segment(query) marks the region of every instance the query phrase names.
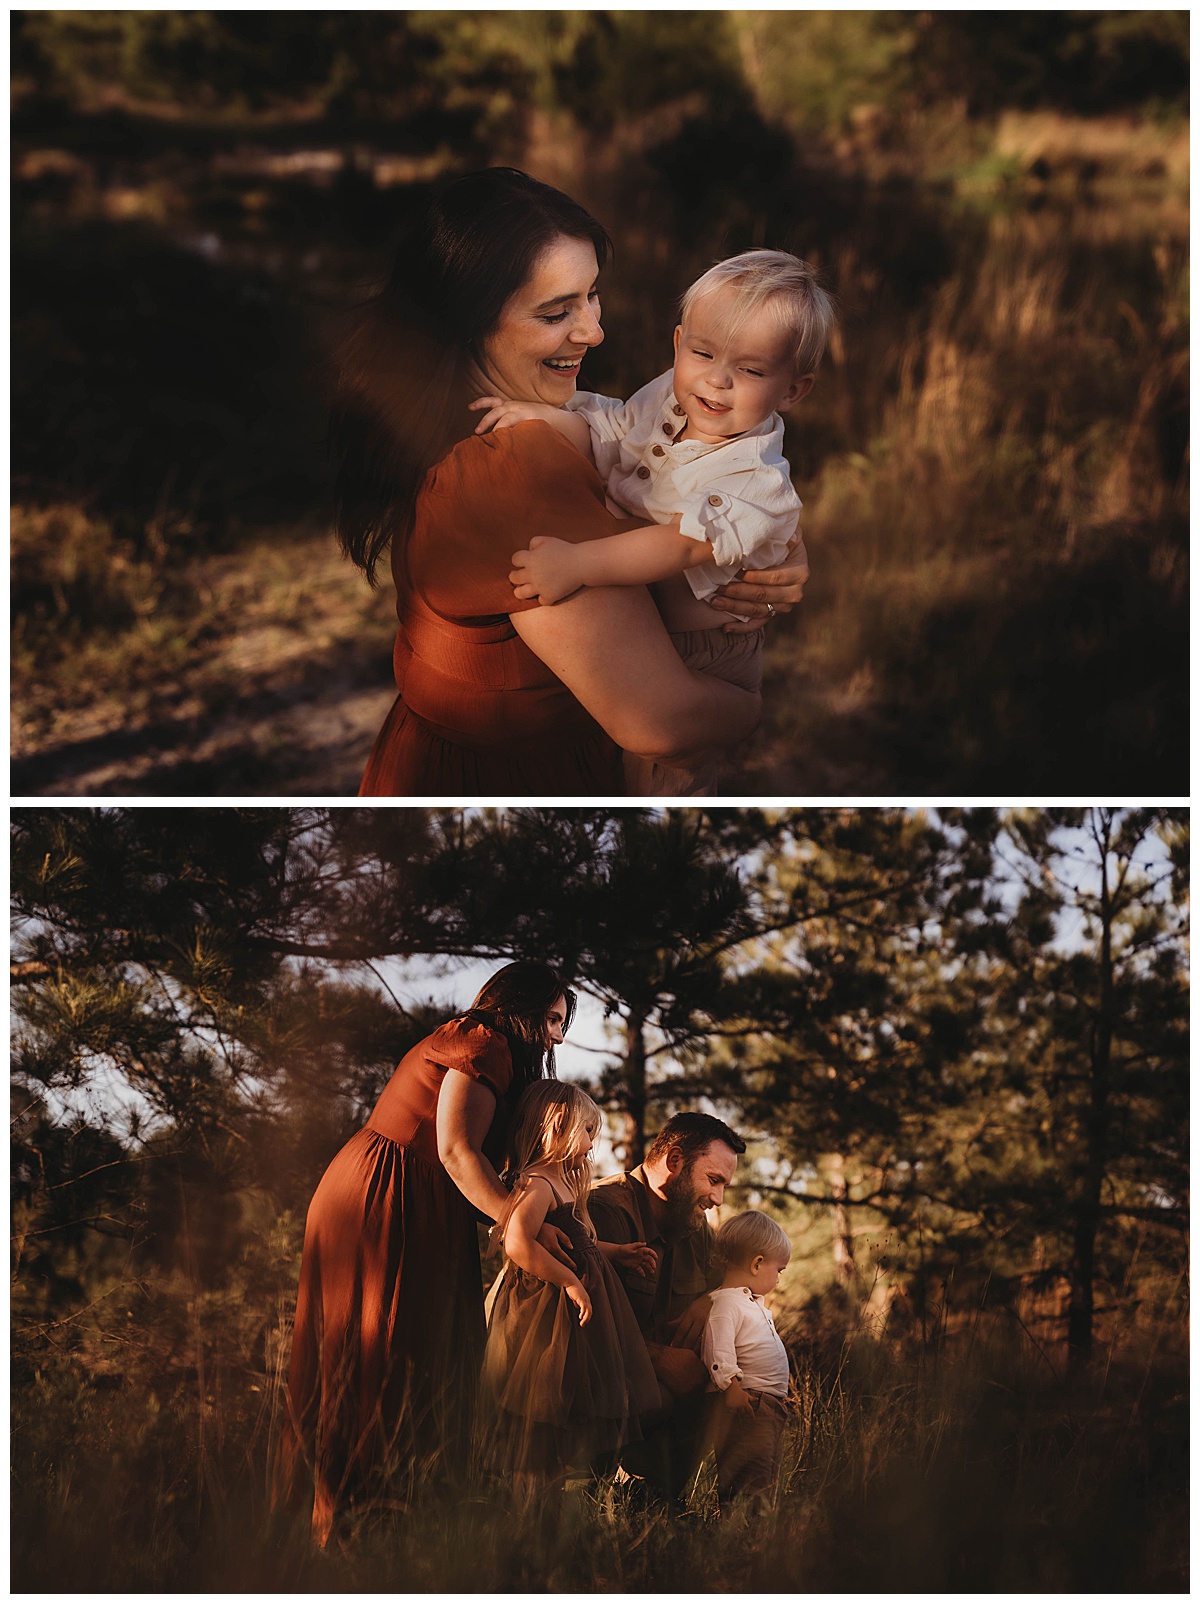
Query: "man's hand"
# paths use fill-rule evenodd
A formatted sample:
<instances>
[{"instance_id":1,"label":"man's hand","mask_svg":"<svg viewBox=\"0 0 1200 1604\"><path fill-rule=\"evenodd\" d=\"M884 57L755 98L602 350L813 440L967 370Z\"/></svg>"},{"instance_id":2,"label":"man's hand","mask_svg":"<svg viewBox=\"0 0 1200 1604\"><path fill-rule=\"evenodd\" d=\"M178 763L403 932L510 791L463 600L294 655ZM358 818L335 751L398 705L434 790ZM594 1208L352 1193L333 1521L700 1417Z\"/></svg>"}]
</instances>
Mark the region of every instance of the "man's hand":
<instances>
[{"instance_id":1,"label":"man's hand","mask_svg":"<svg viewBox=\"0 0 1200 1604\"><path fill-rule=\"evenodd\" d=\"M658 1256L656 1251L643 1241L618 1245L608 1254L610 1261L624 1269L648 1277L654 1275L658 1265Z\"/></svg>"},{"instance_id":2,"label":"man's hand","mask_svg":"<svg viewBox=\"0 0 1200 1604\"><path fill-rule=\"evenodd\" d=\"M740 616L724 626L726 634L749 633L763 626L764 621L789 611L802 599L809 576L809 566L801 530L797 530L790 543L783 564L775 569L744 572L738 580L727 583L709 600L709 605Z\"/></svg>"},{"instance_id":3,"label":"man's hand","mask_svg":"<svg viewBox=\"0 0 1200 1604\"><path fill-rule=\"evenodd\" d=\"M520 422L539 419L554 424L558 409L543 404L517 402L496 396L483 396L469 403L468 410L488 409L474 431L478 436L495 428L508 428Z\"/></svg>"},{"instance_id":4,"label":"man's hand","mask_svg":"<svg viewBox=\"0 0 1200 1604\"><path fill-rule=\"evenodd\" d=\"M671 1347L687 1349L699 1354L702 1335L712 1309L712 1295L706 1292L692 1302L677 1319L672 1330Z\"/></svg>"},{"instance_id":5,"label":"man's hand","mask_svg":"<svg viewBox=\"0 0 1200 1604\"><path fill-rule=\"evenodd\" d=\"M522 600L536 598L544 605L550 605L566 598L578 590L583 582L579 570L579 551L572 543L549 536L533 536L528 549L516 552L512 558L513 568L509 575L516 597Z\"/></svg>"},{"instance_id":6,"label":"man's hand","mask_svg":"<svg viewBox=\"0 0 1200 1604\"><path fill-rule=\"evenodd\" d=\"M686 1397L699 1391L705 1386L707 1378L704 1366L698 1354L688 1349L651 1343L646 1344L657 1377L662 1387L674 1397Z\"/></svg>"}]
</instances>

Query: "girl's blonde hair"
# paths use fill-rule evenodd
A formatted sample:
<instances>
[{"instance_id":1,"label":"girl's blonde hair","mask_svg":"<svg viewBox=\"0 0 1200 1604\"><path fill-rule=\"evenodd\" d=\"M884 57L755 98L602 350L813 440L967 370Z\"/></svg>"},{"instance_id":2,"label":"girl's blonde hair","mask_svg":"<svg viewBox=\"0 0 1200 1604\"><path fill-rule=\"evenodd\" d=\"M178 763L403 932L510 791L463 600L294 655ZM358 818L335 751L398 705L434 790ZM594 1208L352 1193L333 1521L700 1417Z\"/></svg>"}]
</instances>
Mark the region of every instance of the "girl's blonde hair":
<instances>
[{"instance_id":1,"label":"girl's blonde hair","mask_svg":"<svg viewBox=\"0 0 1200 1604\"><path fill-rule=\"evenodd\" d=\"M738 292L730 327L732 331L762 306L769 304L795 342L795 359L797 375L815 372L836 324L836 311L830 295L819 285L815 270L807 263L787 252L756 248L715 264L686 290L681 300L680 317L685 324L697 301L718 289L731 288Z\"/></svg>"},{"instance_id":2,"label":"girl's blonde hair","mask_svg":"<svg viewBox=\"0 0 1200 1604\"><path fill-rule=\"evenodd\" d=\"M589 1157L571 1158L585 1132L594 1139L602 1125L602 1113L597 1104L575 1084L556 1080L540 1080L527 1087L517 1106L510 1143L511 1160L505 1179L515 1180L536 1165L558 1164L573 1198L574 1210L594 1240L595 1232L586 1206L592 1178L592 1167Z\"/></svg>"},{"instance_id":3,"label":"girl's blonde hair","mask_svg":"<svg viewBox=\"0 0 1200 1604\"><path fill-rule=\"evenodd\" d=\"M757 1255L776 1255L786 1263L791 1258L791 1241L780 1225L769 1216L759 1211L750 1210L732 1217L717 1230L715 1241L717 1250L725 1264L741 1267L748 1266Z\"/></svg>"}]
</instances>

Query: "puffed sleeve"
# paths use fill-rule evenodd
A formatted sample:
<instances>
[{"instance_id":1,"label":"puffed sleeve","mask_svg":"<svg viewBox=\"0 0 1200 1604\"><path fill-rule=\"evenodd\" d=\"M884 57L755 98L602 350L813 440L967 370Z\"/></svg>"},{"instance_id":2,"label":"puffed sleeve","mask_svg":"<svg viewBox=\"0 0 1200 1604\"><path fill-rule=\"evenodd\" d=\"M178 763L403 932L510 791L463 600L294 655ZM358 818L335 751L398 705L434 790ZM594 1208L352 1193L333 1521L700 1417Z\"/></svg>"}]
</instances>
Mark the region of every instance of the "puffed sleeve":
<instances>
[{"instance_id":1,"label":"puffed sleeve","mask_svg":"<svg viewBox=\"0 0 1200 1604\"><path fill-rule=\"evenodd\" d=\"M790 539L794 535L802 502L784 471L758 466L712 479L681 508L680 531L687 537L709 541L713 548L713 567L727 571L713 586L733 577L739 568L763 569L775 566L784 558Z\"/></svg>"},{"instance_id":2,"label":"puffed sleeve","mask_svg":"<svg viewBox=\"0 0 1200 1604\"><path fill-rule=\"evenodd\" d=\"M701 1338L701 1355L711 1385L721 1391L726 1390L733 1378L741 1379L741 1371L736 1352L737 1309L734 1300L718 1296L713 1298L713 1305Z\"/></svg>"},{"instance_id":3,"label":"puffed sleeve","mask_svg":"<svg viewBox=\"0 0 1200 1604\"><path fill-rule=\"evenodd\" d=\"M538 600L517 601L508 578L513 554L538 534L576 543L606 537L634 524L616 519L606 510L604 488L592 464L551 426L539 420L463 440L431 473L418 501L417 518L409 548L409 574L425 601L445 617L459 619L491 617L539 606Z\"/></svg>"},{"instance_id":4,"label":"puffed sleeve","mask_svg":"<svg viewBox=\"0 0 1200 1604\"><path fill-rule=\"evenodd\" d=\"M428 1040L426 1052L430 1061L442 1068L456 1070L487 1085L499 1099L509 1088L512 1078L512 1062L508 1044L504 1036L480 1023L460 1019L451 1021L437 1029Z\"/></svg>"}]
</instances>

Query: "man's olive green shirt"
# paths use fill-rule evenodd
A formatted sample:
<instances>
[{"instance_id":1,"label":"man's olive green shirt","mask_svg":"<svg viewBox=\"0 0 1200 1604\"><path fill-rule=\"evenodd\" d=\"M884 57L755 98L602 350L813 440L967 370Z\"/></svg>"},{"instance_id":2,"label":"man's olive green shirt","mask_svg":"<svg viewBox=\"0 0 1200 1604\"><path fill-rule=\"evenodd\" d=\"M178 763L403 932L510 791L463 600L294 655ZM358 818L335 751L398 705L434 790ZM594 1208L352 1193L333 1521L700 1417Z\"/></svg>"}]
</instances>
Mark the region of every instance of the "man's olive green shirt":
<instances>
[{"instance_id":1,"label":"man's olive green shirt","mask_svg":"<svg viewBox=\"0 0 1200 1604\"><path fill-rule=\"evenodd\" d=\"M703 1218L698 1227L668 1243L655 1224L643 1165L629 1172L615 1175L594 1184L589 1196L589 1212L599 1240L621 1244L644 1241L658 1252L658 1269L651 1275L614 1265L624 1285L643 1336L650 1342L670 1343L672 1325L696 1297L720 1284L722 1273L716 1257L714 1231Z\"/></svg>"}]
</instances>

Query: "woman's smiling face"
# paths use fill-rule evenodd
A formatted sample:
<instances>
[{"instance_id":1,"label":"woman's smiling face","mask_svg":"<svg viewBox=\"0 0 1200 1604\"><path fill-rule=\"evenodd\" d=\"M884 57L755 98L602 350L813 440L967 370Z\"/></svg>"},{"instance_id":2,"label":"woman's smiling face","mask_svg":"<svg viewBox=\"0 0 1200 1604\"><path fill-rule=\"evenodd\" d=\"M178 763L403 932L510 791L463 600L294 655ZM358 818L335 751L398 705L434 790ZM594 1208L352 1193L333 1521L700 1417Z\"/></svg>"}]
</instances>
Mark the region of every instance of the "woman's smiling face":
<instances>
[{"instance_id":1,"label":"woman's smiling face","mask_svg":"<svg viewBox=\"0 0 1200 1604\"><path fill-rule=\"evenodd\" d=\"M483 341L482 366L487 383L507 399L562 407L575 392L580 363L587 349L603 341L597 285L598 267L595 249L590 241L560 236L539 255L526 282L509 298L492 333Z\"/></svg>"}]
</instances>

